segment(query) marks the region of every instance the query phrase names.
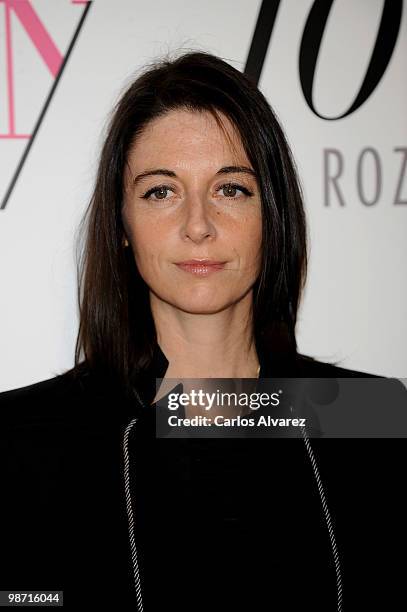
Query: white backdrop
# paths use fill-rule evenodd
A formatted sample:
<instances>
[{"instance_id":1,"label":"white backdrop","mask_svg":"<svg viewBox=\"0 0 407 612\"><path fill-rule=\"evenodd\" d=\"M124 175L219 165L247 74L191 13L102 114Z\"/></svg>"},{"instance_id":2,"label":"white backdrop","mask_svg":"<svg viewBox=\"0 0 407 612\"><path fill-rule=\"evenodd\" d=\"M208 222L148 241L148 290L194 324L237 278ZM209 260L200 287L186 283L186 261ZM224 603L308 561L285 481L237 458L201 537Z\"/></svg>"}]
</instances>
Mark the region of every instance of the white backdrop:
<instances>
[{"instance_id":1,"label":"white backdrop","mask_svg":"<svg viewBox=\"0 0 407 612\"><path fill-rule=\"evenodd\" d=\"M72 366L78 322L76 300L75 231L90 197L107 116L116 100L145 63L164 54L203 49L218 55L243 72L261 5L261 1L229 0L152 0L148 2L93 0L60 78L54 81L85 7L84 2L64 0L31 0L32 11L17 15L10 0L0 2L0 199L4 203L0 213L0 392L48 378ZM384 0L335 0L328 19L316 65L313 99L317 115L306 102L299 77L299 58L302 34L314 0L281 0L259 83L281 121L296 159L304 190L311 246L308 282L297 325L298 350L324 361L339 361L342 366L388 376L407 377L407 286L405 266L407 259L407 116L407 16L404 10L399 33L392 57L377 87L359 109L343 118L327 120L344 114L356 97L370 61L384 5ZM58 83L10 195L5 197L53 84ZM339 174L336 184L329 178Z\"/></svg>"}]
</instances>

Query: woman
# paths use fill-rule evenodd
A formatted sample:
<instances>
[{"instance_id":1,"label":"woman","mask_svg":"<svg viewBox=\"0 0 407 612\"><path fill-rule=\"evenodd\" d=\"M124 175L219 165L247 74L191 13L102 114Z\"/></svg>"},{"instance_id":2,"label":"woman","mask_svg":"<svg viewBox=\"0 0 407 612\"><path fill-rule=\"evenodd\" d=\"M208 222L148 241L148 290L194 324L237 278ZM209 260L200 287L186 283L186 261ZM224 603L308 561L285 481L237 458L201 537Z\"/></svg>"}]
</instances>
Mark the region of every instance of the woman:
<instances>
[{"instance_id":1,"label":"woman","mask_svg":"<svg viewBox=\"0 0 407 612\"><path fill-rule=\"evenodd\" d=\"M80 323L74 368L50 380L1 394L3 475L7 498L2 510L3 560L1 589L64 590L64 607L115 605L119 610L222 610L226 607L256 610L342 610L342 545L350 582L354 580L346 533L338 542L326 495L340 514L330 453L325 446L324 483L309 439L160 439L155 434L156 379L215 378L338 377L373 376L318 362L297 352L295 324L306 272L306 227L301 191L287 140L269 104L251 80L222 60L205 52L193 52L149 66L124 92L113 111L101 154L94 192L84 220L87 234L80 275Z\"/></svg>"}]
</instances>

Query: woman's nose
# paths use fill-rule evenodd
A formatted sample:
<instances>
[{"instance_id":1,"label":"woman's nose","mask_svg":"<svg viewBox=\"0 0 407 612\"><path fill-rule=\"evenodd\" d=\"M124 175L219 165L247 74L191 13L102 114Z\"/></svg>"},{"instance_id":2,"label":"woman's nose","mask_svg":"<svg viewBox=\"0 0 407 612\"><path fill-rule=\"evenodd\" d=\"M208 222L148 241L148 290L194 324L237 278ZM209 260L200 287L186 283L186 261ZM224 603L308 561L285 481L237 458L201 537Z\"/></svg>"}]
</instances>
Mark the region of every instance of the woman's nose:
<instances>
[{"instance_id":1,"label":"woman's nose","mask_svg":"<svg viewBox=\"0 0 407 612\"><path fill-rule=\"evenodd\" d=\"M187 237L194 241L200 241L204 238L209 237L215 237L216 231L211 216L211 204L203 198L196 196L190 199L186 205L181 227L182 238Z\"/></svg>"}]
</instances>

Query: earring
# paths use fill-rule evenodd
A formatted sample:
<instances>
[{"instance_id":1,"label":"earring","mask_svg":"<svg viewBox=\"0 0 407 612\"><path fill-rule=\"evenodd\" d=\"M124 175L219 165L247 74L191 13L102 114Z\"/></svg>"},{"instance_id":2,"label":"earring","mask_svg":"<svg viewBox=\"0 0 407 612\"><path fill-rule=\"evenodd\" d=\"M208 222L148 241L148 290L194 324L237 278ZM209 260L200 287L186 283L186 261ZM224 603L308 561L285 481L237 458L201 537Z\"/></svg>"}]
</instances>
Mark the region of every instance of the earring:
<instances>
[{"instance_id":1,"label":"earring","mask_svg":"<svg viewBox=\"0 0 407 612\"><path fill-rule=\"evenodd\" d=\"M123 247L125 248L129 246L128 240L126 239L124 239Z\"/></svg>"}]
</instances>

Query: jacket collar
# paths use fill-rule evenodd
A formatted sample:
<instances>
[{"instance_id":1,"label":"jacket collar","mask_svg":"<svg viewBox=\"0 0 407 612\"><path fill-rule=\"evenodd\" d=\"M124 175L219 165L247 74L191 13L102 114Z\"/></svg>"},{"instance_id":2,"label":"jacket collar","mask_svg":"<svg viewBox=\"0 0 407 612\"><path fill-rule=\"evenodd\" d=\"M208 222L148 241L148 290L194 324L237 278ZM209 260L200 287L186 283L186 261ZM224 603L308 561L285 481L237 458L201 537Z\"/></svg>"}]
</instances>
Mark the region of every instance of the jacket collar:
<instances>
[{"instance_id":1,"label":"jacket collar","mask_svg":"<svg viewBox=\"0 0 407 612\"><path fill-rule=\"evenodd\" d=\"M298 364L297 360L298 354L295 352L288 352L278 351L273 348L272 343L271 334L265 333L256 340L256 348L260 365L260 369L259 378L298 377ZM149 366L143 377L140 387L141 393L149 405L155 396L156 390L156 379L164 377L170 363L156 340L153 351L153 356Z\"/></svg>"}]
</instances>

